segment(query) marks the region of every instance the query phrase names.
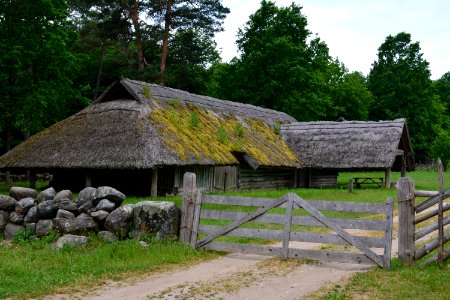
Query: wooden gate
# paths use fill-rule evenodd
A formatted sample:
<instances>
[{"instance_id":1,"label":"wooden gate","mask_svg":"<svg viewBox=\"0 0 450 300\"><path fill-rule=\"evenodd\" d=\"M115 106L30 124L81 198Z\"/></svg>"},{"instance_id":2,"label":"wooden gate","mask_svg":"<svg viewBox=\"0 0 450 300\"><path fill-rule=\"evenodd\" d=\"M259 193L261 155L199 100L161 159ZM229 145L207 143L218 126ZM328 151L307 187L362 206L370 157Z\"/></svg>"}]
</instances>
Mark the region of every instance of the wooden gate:
<instances>
[{"instance_id":1,"label":"wooden gate","mask_svg":"<svg viewBox=\"0 0 450 300\"><path fill-rule=\"evenodd\" d=\"M307 201L292 193L288 193L277 199L267 198L232 197L205 195L200 191L195 195L188 192L184 195L180 240L194 248L202 248L220 251L250 253L275 256L279 256L283 259L294 258L367 264L375 264L385 268L390 266L392 235L393 200L389 198L386 204L356 203L312 200ZM357 213L356 218L339 218L325 215L320 211L327 211L331 216L335 212ZM312 249L300 249L292 246L292 241L314 243L319 246ZM371 215L375 214L382 215L383 220L373 220L369 218L361 218L361 214ZM231 242L226 240L231 238L244 238L247 243ZM361 236L362 231L371 232L372 236ZM348 230L358 230L357 234L351 234ZM348 247L337 251L332 247ZM378 254L373 248L377 248L383 253ZM266 244L257 243L261 238ZM273 244L280 240L279 245ZM378 230L378 236L373 236ZM313 230L304 230L309 227ZM221 239L226 241L216 241Z\"/></svg>"}]
</instances>

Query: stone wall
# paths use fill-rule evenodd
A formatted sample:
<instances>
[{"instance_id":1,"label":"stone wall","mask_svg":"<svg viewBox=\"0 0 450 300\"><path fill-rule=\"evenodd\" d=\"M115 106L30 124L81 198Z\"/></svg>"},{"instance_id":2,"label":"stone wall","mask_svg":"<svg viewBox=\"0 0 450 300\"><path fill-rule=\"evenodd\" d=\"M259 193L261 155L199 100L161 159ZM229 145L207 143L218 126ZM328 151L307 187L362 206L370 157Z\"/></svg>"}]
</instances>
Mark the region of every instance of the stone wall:
<instances>
[{"instance_id":1,"label":"stone wall","mask_svg":"<svg viewBox=\"0 0 450 300\"><path fill-rule=\"evenodd\" d=\"M0 195L0 231L3 235L5 240L12 240L21 230L29 229L38 237L46 236L53 230L58 231L63 237L62 245L67 240L71 240L75 243L86 240L82 237L89 232L94 232L111 241L119 239L138 238L144 235L150 235L159 238L178 236L179 231L180 211L173 202L142 201L136 204L121 205L126 195L111 187L104 186L96 188L89 187L80 191L75 200L70 190L63 190L56 192L52 187L40 192L33 189L18 187L11 187L9 195Z\"/></svg>"}]
</instances>

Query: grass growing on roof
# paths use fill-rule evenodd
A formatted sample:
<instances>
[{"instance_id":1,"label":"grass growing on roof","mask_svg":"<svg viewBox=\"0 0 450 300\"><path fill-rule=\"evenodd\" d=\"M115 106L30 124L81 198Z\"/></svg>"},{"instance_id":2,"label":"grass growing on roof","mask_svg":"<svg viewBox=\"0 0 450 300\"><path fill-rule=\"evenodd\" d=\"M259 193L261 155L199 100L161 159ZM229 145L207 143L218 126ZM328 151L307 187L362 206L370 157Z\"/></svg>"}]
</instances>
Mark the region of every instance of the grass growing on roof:
<instances>
[{"instance_id":1,"label":"grass growing on roof","mask_svg":"<svg viewBox=\"0 0 450 300\"><path fill-rule=\"evenodd\" d=\"M237 164L238 162L232 152L246 152L263 165L298 165L297 157L289 148L280 136L276 134L270 126L259 119L248 116L238 118L233 115L212 112L197 106L188 104L175 106L161 104L159 109L154 108L149 116L160 133L162 140L178 159L184 161L193 158L197 159L201 162L213 162L221 164Z\"/></svg>"}]
</instances>

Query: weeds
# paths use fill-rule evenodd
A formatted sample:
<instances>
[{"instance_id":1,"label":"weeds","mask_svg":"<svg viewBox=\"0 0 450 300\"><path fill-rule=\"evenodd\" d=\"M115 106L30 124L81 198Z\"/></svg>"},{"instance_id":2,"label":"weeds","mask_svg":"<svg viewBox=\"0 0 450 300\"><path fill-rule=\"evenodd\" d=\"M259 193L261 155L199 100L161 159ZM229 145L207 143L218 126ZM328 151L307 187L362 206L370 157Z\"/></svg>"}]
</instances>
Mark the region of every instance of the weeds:
<instances>
[{"instance_id":1,"label":"weeds","mask_svg":"<svg viewBox=\"0 0 450 300\"><path fill-rule=\"evenodd\" d=\"M217 139L220 143L224 144L229 140L229 136L228 133L225 128L221 125L220 125L217 132Z\"/></svg>"}]
</instances>

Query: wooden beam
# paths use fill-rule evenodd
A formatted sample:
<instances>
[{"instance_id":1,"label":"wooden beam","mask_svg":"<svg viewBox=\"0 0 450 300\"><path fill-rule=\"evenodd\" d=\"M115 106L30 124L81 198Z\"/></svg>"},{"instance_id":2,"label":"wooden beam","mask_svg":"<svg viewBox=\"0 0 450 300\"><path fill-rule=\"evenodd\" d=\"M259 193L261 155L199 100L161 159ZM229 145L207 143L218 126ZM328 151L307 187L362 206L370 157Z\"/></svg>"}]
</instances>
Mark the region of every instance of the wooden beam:
<instances>
[{"instance_id":1,"label":"wooden beam","mask_svg":"<svg viewBox=\"0 0 450 300\"><path fill-rule=\"evenodd\" d=\"M398 180L397 185L397 196L399 216L399 224L398 245L399 261L408 266L409 266L414 264L415 248L415 242L414 238L415 234L415 226L414 222L415 216L415 188L414 181L409 177L403 177Z\"/></svg>"},{"instance_id":2,"label":"wooden beam","mask_svg":"<svg viewBox=\"0 0 450 300\"><path fill-rule=\"evenodd\" d=\"M392 173L390 168L387 168L385 171L385 186L386 188L390 188L391 186L391 177Z\"/></svg>"},{"instance_id":3,"label":"wooden beam","mask_svg":"<svg viewBox=\"0 0 450 300\"><path fill-rule=\"evenodd\" d=\"M29 177L29 187L33 189L36 189L36 172L30 170Z\"/></svg>"},{"instance_id":4,"label":"wooden beam","mask_svg":"<svg viewBox=\"0 0 450 300\"><path fill-rule=\"evenodd\" d=\"M444 191L443 184L443 165L441 159L438 159L438 163L439 183L439 191L438 214L438 246L437 263L442 267L443 262L444 248L444 243L445 236L444 238L443 211L443 199L444 201L443 195Z\"/></svg>"},{"instance_id":5,"label":"wooden beam","mask_svg":"<svg viewBox=\"0 0 450 300\"><path fill-rule=\"evenodd\" d=\"M92 187L92 176L88 173L86 173L85 178L85 187Z\"/></svg>"},{"instance_id":6,"label":"wooden beam","mask_svg":"<svg viewBox=\"0 0 450 300\"><path fill-rule=\"evenodd\" d=\"M151 183L151 197L156 197L157 195L157 189L158 175L158 171L156 167L155 166L152 170Z\"/></svg>"},{"instance_id":7,"label":"wooden beam","mask_svg":"<svg viewBox=\"0 0 450 300\"><path fill-rule=\"evenodd\" d=\"M285 221L283 234L283 238L281 254L281 259L285 261L288 257L291 228L292 219L293 199L294 201L293 193L288 193L288 198L285 216Z\"/></svg>"},{"instance_id":8,"label":"wooden beam","mask_svg":"<svg viewBox=\"0 0 450 300\"><path fill-rule=\"evenodd\" d=\"M194 208L194 197L196 197L196 176L194 173L186 172L183 177L182 209L181 212L180 237L180 242L186 245L190 245L190 241L191 239L193 226Z\"/></svg>"}]
</instances>

